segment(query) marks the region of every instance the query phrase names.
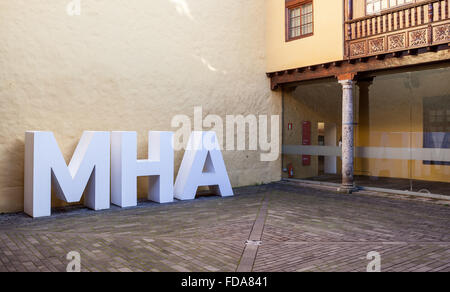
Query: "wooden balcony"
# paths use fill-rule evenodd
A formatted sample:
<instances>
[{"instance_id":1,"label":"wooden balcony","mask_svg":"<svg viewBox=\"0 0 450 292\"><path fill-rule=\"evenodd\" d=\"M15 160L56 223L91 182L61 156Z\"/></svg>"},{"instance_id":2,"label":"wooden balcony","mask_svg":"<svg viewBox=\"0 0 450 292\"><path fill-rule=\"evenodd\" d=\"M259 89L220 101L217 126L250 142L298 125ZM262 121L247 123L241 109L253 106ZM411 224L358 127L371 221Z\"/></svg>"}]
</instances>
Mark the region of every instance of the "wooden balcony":
<instances>
[{"instance_id":1,"label":"wooden balcony","mask_svg":"<svg viewBox=\"0 0 450 292\"><path fill-rule=\"evenodd\" d=\"M352 19L352 13L349 13L345 22L346 35L345 40L345 58L350 59L363 58L378 55L394 54L401 51L407 51L411 54L415 54L419 49L426 48L432 50L440 45L449 44L450 38L449 0L428 0L384 11L380 13L355 19Z\"/></svg>"}]
</instances>

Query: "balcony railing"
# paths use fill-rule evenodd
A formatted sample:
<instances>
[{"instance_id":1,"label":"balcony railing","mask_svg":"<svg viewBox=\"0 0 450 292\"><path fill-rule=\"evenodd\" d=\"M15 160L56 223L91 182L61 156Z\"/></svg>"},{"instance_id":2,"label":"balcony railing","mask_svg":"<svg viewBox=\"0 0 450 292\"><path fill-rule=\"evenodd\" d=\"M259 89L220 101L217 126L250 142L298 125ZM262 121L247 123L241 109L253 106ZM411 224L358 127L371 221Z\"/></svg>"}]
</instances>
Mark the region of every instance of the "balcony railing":
<instances>
[{"instance_id":1,"label":"balcony railing","mask_svg":"<svg viewBox=\"0 0 450 292\"><path fill-rule=\"evenodd\" d=\"M395 9L383 11L380 13L356 19L347 20L345 23L346 30L345 49L346 58L351 59L396 52L406 50L413 50L425 47L431 47L450 42L449 0L429 0L403 6Z\"/></svg>"}]
</instances>

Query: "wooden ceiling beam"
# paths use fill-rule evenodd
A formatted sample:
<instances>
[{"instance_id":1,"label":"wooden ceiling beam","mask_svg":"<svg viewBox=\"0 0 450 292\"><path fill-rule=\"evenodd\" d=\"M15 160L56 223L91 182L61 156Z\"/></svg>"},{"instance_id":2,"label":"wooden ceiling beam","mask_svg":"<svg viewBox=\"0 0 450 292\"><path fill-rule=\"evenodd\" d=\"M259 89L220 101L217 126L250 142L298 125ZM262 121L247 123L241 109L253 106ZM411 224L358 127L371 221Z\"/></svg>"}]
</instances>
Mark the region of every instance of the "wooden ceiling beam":
<instances>
[{"instance_id":1,"label":"wooden ceiling beam","mask_svg":"<svg viewBox=\"0 0 450 292\"><path fill-rule=\"evenodd\" d=\"M346 74L356 74L361 73L383 71L393 69L397 69L436 63L450 62L450 52L446 43L445 45L446 49L442 49L435 52L431 51L414 55L412 50L403 52L406 54L397 54L394 56L390 54L380 57L372 56L361 62L357 60L342 62L344 61L329 62L322 65L317 65L299 68L288 71L284 70L282 74L267 73L271 76L271 88L274 90L282 86L298 82L334 77ZM290 74L283 74L287 72Z\"/></svg>"}]
</instances>

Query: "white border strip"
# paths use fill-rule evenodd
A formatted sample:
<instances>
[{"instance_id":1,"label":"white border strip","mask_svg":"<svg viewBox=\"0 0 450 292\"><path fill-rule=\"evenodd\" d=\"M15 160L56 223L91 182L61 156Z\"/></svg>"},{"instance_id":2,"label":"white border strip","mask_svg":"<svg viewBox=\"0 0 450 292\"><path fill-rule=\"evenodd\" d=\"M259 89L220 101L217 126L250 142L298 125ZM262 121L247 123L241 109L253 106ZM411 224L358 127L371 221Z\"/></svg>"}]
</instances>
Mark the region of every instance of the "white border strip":
<instances>
[{"instance_id":1,"label":"white border strip","mask_svg":"<svg viewBox=\"0 0 450 292\"><path fill-rule=\"evenodd\" d=\"M436 148L406 148L384 147L355 147L355 157L360 158L386 159L405 160L430 161L450 162L450 149ZM321 146L299 145L283 145L283 154L296 155L330 156L342 156L342 148L335 146Z\"/></svg>"}]
</instances>

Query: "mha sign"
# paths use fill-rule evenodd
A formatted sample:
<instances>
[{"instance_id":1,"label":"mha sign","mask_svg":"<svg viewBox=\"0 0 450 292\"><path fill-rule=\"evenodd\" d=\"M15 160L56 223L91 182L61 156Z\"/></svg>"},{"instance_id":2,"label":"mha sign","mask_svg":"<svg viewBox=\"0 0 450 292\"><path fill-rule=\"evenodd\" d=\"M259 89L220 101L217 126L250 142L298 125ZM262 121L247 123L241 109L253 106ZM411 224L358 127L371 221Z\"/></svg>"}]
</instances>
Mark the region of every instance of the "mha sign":
<instances>
[{"instance_id":1,"label":"mha sign","mask_svg":"<svg viewBox=\"0 0 450 292\"><path fill-rule=\"evenodd\" d=\"M25 183L24 200L25 212L33 217L51 216L51 192L52 186L58 198L68 203L79 202L85 192L84 204L91 209L98 210L109 209L111 203L120 207L131 207L137 205L137 177L149 177L148 199L160 203L173 202L174 198L181 200L190 200L195 199L197 188L201 186L214 186L220 196L234 196L215 132L192 132L174 185L174 167L173 132L149 132L148 160L137 160L137 132L84 132L68 166L65 161L52 132L26 132L25 145Z\"/></svg>"}]
</instances>

